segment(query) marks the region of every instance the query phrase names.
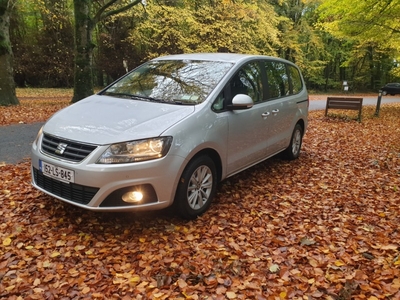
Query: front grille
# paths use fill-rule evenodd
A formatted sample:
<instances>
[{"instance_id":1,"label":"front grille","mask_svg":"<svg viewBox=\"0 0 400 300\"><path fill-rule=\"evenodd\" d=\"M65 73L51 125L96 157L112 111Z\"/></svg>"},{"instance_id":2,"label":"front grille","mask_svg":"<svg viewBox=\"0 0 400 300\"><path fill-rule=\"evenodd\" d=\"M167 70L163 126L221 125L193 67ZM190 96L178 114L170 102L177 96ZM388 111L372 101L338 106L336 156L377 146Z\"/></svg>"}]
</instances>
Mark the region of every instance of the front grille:
<instances>
[{"instance_id":1,"label":"front grille","mask_svg":"<svg viewBox=\"0 0 400 300\"><path fill-rule=\"evenodd\" d=\"M89 187L72 183L65 183L51 178L43 175L44 174L35 168L33 168L34 179L36 184L43 189L53 194L65 199L82 204L88 204L95 195L100 188Z\"/></svg>"},{"instance_id":2,"label":"front grille","mask_svg":"<svg viewBox=\"0 0 400 300\"><path fill-rule=\"evenodd\" d=\"M46 134L43 135L41 150L45 153L52 156L65 159L71 161L76 162L80 162L90 154L96 147L96 146L76 142L62 139ZM57 151L60 144L66 144L64 151Z\"/></svg>"}]
</instances>

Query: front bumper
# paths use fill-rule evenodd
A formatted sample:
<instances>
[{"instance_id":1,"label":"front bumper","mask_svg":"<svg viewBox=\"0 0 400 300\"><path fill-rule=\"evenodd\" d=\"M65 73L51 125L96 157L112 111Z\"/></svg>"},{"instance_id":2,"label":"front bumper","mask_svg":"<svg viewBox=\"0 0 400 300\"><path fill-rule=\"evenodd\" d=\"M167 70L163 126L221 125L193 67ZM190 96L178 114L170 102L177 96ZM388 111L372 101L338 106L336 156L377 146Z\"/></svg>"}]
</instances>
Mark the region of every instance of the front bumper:
<instances>
[{"instance_id":1,"label":"front bumper","mask_svg":"<svg viewBox=\"0 0 400 300\"><path fill-rule=\"evenodd\" d=\"M32 183L34 187L51 196L68 203L82 208L94 211L125 211L156 210L170 206L173 201L178 180L185 162L183 157L168 154L161 159L125 164L96 164L97 159L108 146L99 146L87 157L79 163L75 163L52 157L40 151L40 141L32 145L31 163ZM75 177L74 183L63 182L44 175L40 170L39 161L43 161L53 165L74 171ZM139 190L144 194L143 200L133 204L124 202L121 197L126 191Z\"/></svg>"}]
</instances>

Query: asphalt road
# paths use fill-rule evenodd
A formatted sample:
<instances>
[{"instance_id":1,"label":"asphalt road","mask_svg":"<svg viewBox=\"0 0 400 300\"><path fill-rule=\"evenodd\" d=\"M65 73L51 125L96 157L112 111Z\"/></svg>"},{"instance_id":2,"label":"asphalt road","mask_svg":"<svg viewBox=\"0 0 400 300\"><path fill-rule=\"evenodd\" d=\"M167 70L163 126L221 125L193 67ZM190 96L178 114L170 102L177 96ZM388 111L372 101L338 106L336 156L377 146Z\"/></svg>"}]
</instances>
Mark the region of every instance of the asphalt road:
<instances>
[{"instance_id":1,"label":"asphalt road","mask_svg":"<svg viewBox=\"0 0 400 300\"><path fill-rule=\"evenodd\" d=\"M23 161L25 159L29 159L31 146L37 134L43 123L35 123L33 124L18 124L6 126L0 126L0 165L4 164L16 164ZM310 102L310 110L325 110L326 100L314 100ZM382 97L381 105L391 103L400 102L400 97L391 97ZM372 105L376 106L377 102L377 97L364 97L363 105Z\"/></svg>"},{"instance_id":2,"label":"asphalt road","mask_svg":"<svg viewBox=\"0 0 400 300\"><path fill-rule=\"evenodd\" d=\"M33 124L18 124L6 126L0 126L0 166L2 163L11 164L15 164L20 162L30 157L30 151L32 143L36 137L39 130L44 123L35 123Z\"/></svg>"}]
</instances>

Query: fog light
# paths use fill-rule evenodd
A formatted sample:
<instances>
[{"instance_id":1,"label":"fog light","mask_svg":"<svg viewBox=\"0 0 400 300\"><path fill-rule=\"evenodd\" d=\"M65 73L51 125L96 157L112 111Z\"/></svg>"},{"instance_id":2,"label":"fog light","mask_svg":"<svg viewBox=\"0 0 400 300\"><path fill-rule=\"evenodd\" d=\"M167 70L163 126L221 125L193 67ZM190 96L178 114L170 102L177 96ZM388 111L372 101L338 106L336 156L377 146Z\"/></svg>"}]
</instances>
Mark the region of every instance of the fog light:
<instances>
[{"instance_id":1,"label":"fog light","mask_svg":"<svg viewBox=\"0 0 400 300\"><path fill-rule=\"evenodd\" d=\"M137 191L126 192L122 197L122 200L129 203L133 203L140 202L143 198L143 194L141 192Z\"/></svg>"}]
</instances>

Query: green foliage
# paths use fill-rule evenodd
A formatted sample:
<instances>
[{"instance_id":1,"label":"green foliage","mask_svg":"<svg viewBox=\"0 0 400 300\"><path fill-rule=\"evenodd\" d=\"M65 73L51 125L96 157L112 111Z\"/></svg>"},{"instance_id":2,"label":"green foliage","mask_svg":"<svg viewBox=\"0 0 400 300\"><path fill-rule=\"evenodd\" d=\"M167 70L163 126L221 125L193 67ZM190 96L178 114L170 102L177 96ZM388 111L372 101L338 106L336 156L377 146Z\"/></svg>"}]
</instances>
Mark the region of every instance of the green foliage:
<instances>
[{"instance_id":1,"label":"green foliage","mask_svg":"<svg viewBox=\"0 0 400 300\"><path fill-rule=\"evenodd\" d=\"M336 34L338 37L345 38L351 37L368 42L376 42L380 43L382 47L398 47L400 44L399 38L400 32L400 2L387 0L363 0L359 1L337 0L325 0L319 8L321 15L321 19L325 28L332 33Z\"/></svg>"},{"instance_id":2,"label":"green foliage","mask_svg":"<svg viewBox=\"0 0 400 300\"><path fill-rule=\"evenodd\" d=\"M400 72L398 67L393 63L393 59L399 61L400 57L400 2L387 0L363 0L359 1L337 0L324 0L319 8L320 20L319 26L337 39L350 41L353 45L343 66L349 67L354 69L353 76L355 83L364 84L369 81L369 86L375 89L375 83L384 83L395 78L390 76L390 72L393 76L397 76Z\"/></svg>"},{"instance_id":3,"label":"green foliage","mask_svg":"<svg viewBox=\"0 0 400 300\"><path fill-rule=\"evenodd\" d=\"M11 20L11 37L15 61L14 65L15 71L15 80L19 86L34 86L57 87L72 86L73 82L73 42L72 13L70 5L70 1L64 0L60 1L56 0L36 0L32 1L24 0L19 0L16 4L16 8Z\"/></svg>"},{"instance_id":4,"label":"green foliage","mask_svg":"<svg viewBox=\"0 0 400 300\"><path fill-rule=\"evenodd\" d=\"M104 22L101 22L97 28L95 36L97 47L95 50L95 66L97 71L98 85L101 86L106 85L126 73L126 71L139 64L143 61L143 53L132 44L127 41L130 30L135 27L136 19L123 15L118 17L113 17ZM124 61L126 65L124 67Z\"/></svg>"},{"instance_id":5,"label":"green foliage","mask_svg":"<svg viewBox=\"0 0 400 300\"><path fill-rule=\"evenodd\" d=\"M0 0L0 16L6 15L5 14L7 11L9 6L10 0Z\"/></svg>"},{"instance_id":6,"label":"green foliage","mask_svg":"<svg viewBox=\"0 0 400 300\"><path fill-rule=\"evenodd\" d=\"M128 40L147 53L147 58L168 54L190 52L231 52L275 54L274 46L279 45L278 31L276 27L277 23L277 18L271 6L265 3L261 5L249 4L239 1L235 2L225 1L216 3L212 6L205 3L195 5L189 1L181 0L179 7L163 6L153 4L148 6L142 22L133 29Z\"/></svg>"},{"instance_id":7,"label":"green foliage","mask_svg":"<svg viewBox=\"0 0 400 300\"><path fill-rule=\"evenodd\" d=\"M314 90L342 89L342 81L347 80L353 89L368 89L377 90L383 83L400 80L400 68L396 66L400 58L400 2L385 0L272 0L268 1L228 0L166 0L141 2L128 0L88 1L87 9L82 16L88 23L87 31L78 33L79 37L90 37L88 44L77 47L76 51L89 49L88 55L82 57L94 71L74 78L74 23L73 0L13 0L15 8L11 16L11 38L14 61L15 81L21 86L72 87L75 79L97 74L99 85L107 84L147 59L166 54L190 52L237 52L280 56L293 61L300 66L309 87ZM0 49L11 51L4 42L4 33L0 31ZM0 11L2 6L11 0L0 0Z\"/></svg>"},{"instance_id":8,"label":"green foliage","mask_svg":"<svg viewBox=\"0 0 400 300\"><path fill-rule=\"evenodd\" d=\"M308 84L316 89L327 84L324 76L325 70L329 60L330 54L324 42L324 34L321 30L316 29L314 25L318 17L316 10L319 4L318 0L301 1L295 0L275 0L273 2L276 13L279 17L278 27L280 34L281 45L277 50L278 55L294 62L301 68Z\"/></svg>"}]
</instances>

